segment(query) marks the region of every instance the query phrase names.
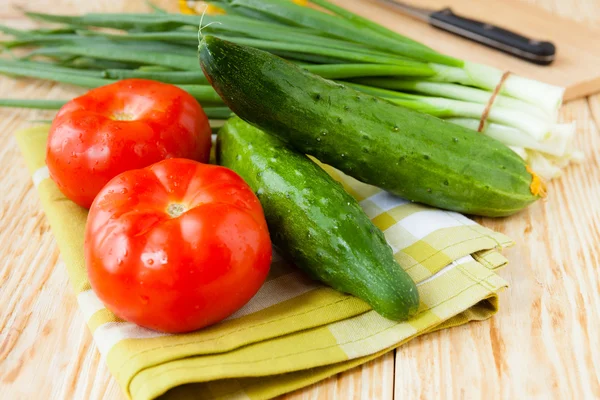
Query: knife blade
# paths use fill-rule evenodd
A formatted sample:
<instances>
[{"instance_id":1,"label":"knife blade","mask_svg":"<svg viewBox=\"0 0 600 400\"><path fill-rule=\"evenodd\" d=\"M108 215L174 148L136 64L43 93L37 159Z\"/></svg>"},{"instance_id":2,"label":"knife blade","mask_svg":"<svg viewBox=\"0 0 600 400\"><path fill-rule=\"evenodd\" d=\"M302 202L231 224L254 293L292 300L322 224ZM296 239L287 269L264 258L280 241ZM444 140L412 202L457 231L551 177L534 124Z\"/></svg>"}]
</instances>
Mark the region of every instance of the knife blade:
<instances>
[{"instance_id":1,"label":"knife blade","mask_svg":"<svg viewBox=\"0 0 600 400\"><path fill-rule=\"evenodd\" d=\"M541 65L549 65L555 60L556 48L554 44L548 41L541 41L529 38L506 29L480 21L463 17L456 14L448 7L438 11L414 6L394 0L375 0L388 5L404 14L423 21L434 27L509 54L529 62Z\"/></svg>"}]
</instances>

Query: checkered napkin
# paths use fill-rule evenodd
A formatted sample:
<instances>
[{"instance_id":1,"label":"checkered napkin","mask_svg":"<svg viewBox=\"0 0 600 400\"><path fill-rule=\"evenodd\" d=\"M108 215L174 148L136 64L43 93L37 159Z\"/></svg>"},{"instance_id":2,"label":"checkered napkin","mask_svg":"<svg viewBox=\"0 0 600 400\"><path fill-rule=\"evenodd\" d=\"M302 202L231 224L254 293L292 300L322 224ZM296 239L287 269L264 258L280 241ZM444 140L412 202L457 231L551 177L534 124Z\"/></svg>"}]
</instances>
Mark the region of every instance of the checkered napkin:
<instances>
[{"instance_id":1,"label":"checkered napkin","mask_svg":"<svg viewBox=\"0 0 600 400\"><path fill-rule=\"evenodd\" d=\"M376 225L383 230L397 260L417 283L421 299L420 313L408 322L398 323L382 318L359 299L335 291L311 280L276 256L266 283L253 299L233 316L214 326L190 334L168 335L145 329L121 320L107 310L92 291L85 272L83 249L83 235L87 212L65 198L50 178L43 160L48 127L41 126L16 133L17 138L55 236L81 309L99 351L127 397L142 400L158 398L173 399L265 399L302 387L370 360L422 334L490 317L497 311L497 292L507 285L494 271L507 263L498 251L512 243L507 237L483 227L457 213L442 211L405 201L379 189L359 182L329 167L323 167L353 195Z\"/></svg>"}]
</instances>

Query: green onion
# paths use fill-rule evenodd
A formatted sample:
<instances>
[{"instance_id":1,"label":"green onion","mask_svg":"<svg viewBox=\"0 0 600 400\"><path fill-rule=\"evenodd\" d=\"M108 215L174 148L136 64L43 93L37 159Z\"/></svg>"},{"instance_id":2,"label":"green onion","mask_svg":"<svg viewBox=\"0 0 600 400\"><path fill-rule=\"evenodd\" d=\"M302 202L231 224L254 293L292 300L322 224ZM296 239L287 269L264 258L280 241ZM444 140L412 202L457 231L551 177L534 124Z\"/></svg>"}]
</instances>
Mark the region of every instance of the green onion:
<instances>
[{"instance_id":1,"label":"green onion","mask_svg":"<svg viewBox=\"0 0 600 400\"><path fill-rule=\"evenodd\" d=\"M116 81L68 73L61 70L39 69L34 69L25 67L18 62L12 62L0 61L0 73L17 76L29 77L45 79L57 82L66 83L87 88L93 88L115 82Z\"/></svg>"},{"instance_id":2,"label":"green onion","mask_svg":"<svg viewBox=\"0 0 600 400\"><path fill-rule=\"evenodd\" d=\"M326 56L315 55L303 53L292 52L282 51L277 51L273 50L269 52L274 54L287 59L292 62L298 62L320 64L344 64L348 62L348 60L342 59Z\"/></svg>"},{"instance_id":3,"label":"green onion","mask_svg":"<svg viewBox=\"0 0 600 400\"><path fill-rule=\"evenodd\" d=\"M511 74L502 87L500 93L516 98L535 105L549 114L554 115L562 103L562 99L565 89ZM489 90L494 90L502 76L503 72L494 68L475 63L465 62L464 68L460 69L454 68L442 65L431 65L438 73L433 79L460 83L464 85L473 86Z\"/></svg>"},{"instance_id":4,"label":"green onion","mask_svg":"<svg viewBox=\"0 0 600 400\"><path fill-rule=\"evenodd\" d=\"M233 114L229 109L228 107L203 107L203 109L209 119L221 120L225 120L230 118Z\"/></svg>"},{"instance_id":5,"label":"green onion","mask_svg":"<svg viewBox=\"0 0 600 400\"><path fill-rule=\"evenodd\" d=\"M67 44L76 44L85 40L86 39L74 34L46 35L41 35L33 35L23 36L17 40L1 42L2 46L6 48L11 48L24 47L34 45L50 44L54 45Z\"/></svg>"},{"instance_id":6,"label":"green onion","mask_svg":"<svg viewBox=\"0 0 600 400\"><path fill-rule=\"evenodd\" d=\"M230 41L237 44L248 46L270 51L284 51L288 53L293 53L308 54L327 57L333 57L340 60L369 63L398 65L410 65L415 67L420 66L429 71L428 65L392 56L374 52L354 50L349 49L343 50L312 45L276 42L258 39L235 37L229 37L218 35L214 35L220 38Z\"/></svg>"},{"instance_id":7,"label":"green onion","mask_svg":"<svg viewBox=\"0 0 600 400\"><path fill-rule=\"evenodd\" d=\"M108 69L102 72L103 78L114 79L120 80L121 79L135 78L148 79L174 84L200 84L207 85L208 83L207 79L201 71L153 71L141 70L119 69Z\"/></svg>"},{"instance_id":8,"label":"green onion","mask_svg":"<svg viewBox=\"0 0 600 400\"><path fill-rule=\"evenodd\" d=\"M309 49L318 43L320 51L324 52L323 47L332 48L340 50L346 50L353 53L358 52L378 56L390 57L392 54L377 51L369 50L366 46L356 43L295 32L291 34L286 29L267 27L258 28L250 26L241 26L234 24L225 24L220 23L205 27L202 31L218 32L214 35L228 40L237 37L240 41L244 39L253 40L245 36L251 36L256 39L266 40L270 42L296 44L300 44L310 46ZM129 41L133 40L152 41L163 41L179 43L184 43L193 42L193 47L197 46L198 37L197 32L187 31L153 32L142 32L130 33L126 35L118 35L101 32L94 32L88 31L85 35L92 36L102 36L110 39L114 41ZM229 36L220 36L219 32L223 33L234 34ZM314 54L312 50L306 50L307 53Z\"/></svg>"},{"instance_id":9,"label":"green onion","mask_svg":"<svg viewBox=\"0 0 600 400\"><path fill-rule=\"evenodd\" d=\"M75 33L77 29L77 27L69 25L65 25L65 26L57 28L44 28L34 29L28 32L32 34L48 35L65 34Z\"/></svg>"},{"instance_id":10,"label":"green onion","mask_svg":"<svg viewBox=\"0 0 600 400\"><path fill-rule=\"evenodd\" d=\"M363 26L375 32L386 36L392 39L427 48L428 50L432 50L424 45L407 37L390 30L370 20L349 11L325 0L310 0L311 3L315 4L340 16L343 17L359 26Z\"/></svg>"},{"instance_id":11,"label":"green onion","mask_svg":"<svg viewBox=\"0 0 600 400\"><path fill-rule=\"evenodd\" d=\"M328 79L344 79L360 77L394 76L415 77L427 77L433 75L434 71L425 64L419 64L407 63L403 65L375 64L347 64L303 65L302 67L310 72L321 76Z\"/></svg>"},{"instance_id":12,"label":"green onion","mask_svg":"<svg viewBox=\"0 0 600 400\"><path fill-rule=\"evenodd\" d=\"M208 31L214 34L222 33L233 34L232 36L247 36L266 40L287 42L287 43L310 44L314 45L316 43L328 47L345 49L350 48L362 50L369 50L368 46L358 43L326 37L313 33L306 33L302 31L290 31L287 27L283 27L276 25L254 26L245 24L245 25L234 24L226 22L219 22L203 28L202 32Z\"/></svg>"},{"instance_id":13,"label":"green onion","mask_svg":"<svg viewBox=\"0 0 600 400\"><path fill-rule=\"evenodd\" d=\"M420 93L437 97L442 97L484 104L488 103L492 94L491 92L484 90L452 83L433 82L424 80L367 78L355 80L356 82L365 85L400 91L406 91ZM502 95L498 95L493 104L503 107L524 111L535 115L541 118L549 117L544 111L534 105L512 97ZM435 75L433 73L427 76Z\"/></svg>"},{"instance_id":14,"label":"green onion","mask_svg":"<svg viewBox=\"0 0 600 400\"><path fill-rule=\"evenodd\" d=\"M56 110L61 108L67 101L59 100L50 100L28 99L0 99L0 107L30 108L35 109Z\"/></svg>"},{"instance_id":15,"label":"green onion","mask_svg":"<svg viewBox=\"0 0 600 400\"><path fill-rule=\"evenodd\" d=\"M98 71L83 70L56 65L55 63L43 62L38 62L23 60L19 60L9 61L0 59L0 66L19 68L23 68L33 70L55 72L95 78L103 78L102 73Z\"/></svg>"},{"instance_id":16,"label":"green onion","mask_svg":"<svg viewBox=\"0 0 600 400\"><path fill-rule=\"evenodd\" d=\"M291 3L279 0L233 0L232 5L252 9L281 19L291 24L296 24L329 34L336 37L366 44L376 49L391 52L420 61L433 62L458 66L463 66L462 61L443 55L420 45L397 41L362 26L358 26L345 19Z\"/></svg>"},{"instance_id":17,"label":"green onion","mask_svg":"<svg viewBox=\"0 0 600 400\"><path fill-rule=\"evenodd\" d=\"M149 64L169 67L174 69L183 70L198 70L198 62L196 57L176 54L168 54L157 52L143 51L145 52L135 52L130 49L119 46L61 46L57 48L60 53L99 58L109 60L132 62L143 64Z\"/></svg>"},{"instance_id":18,"label":"green onion","mask_svg":"<svg viewBox=\"0 0 600 400\"><path fill-rule=\"evenodd\" d=\"M116 13L112 14L102 14L90 13L79 16L61 15L57 15L33 12L25 12L29 17L49 22L60 23L83 27L84 26L89 26L118 29L138 29L167 30L174 29L183 25L191 25L198 26L201 17L170 14L122 14Z\"/></svg>"},{"instance_id":19,"label":"green onion","mask_svg":"<svg viewBox=\"0 0 600 400\"><path fill-rule=\"evenodd\" d=\"M32 33L14 28L4 25L0 24L0 32L17 37L18 38L32 36Z\"/></svg>"},{"instance_id":20,"label":"green onion","mask_svg":"<svg viewBox=\"0 0 600 400\"><path fill-rule=\"evenodd\" d=\"M184 43L192 41L195 42L193 46L197 45L197 32L190 31L146 32L133 32L125 34L113 34L105 32L95 31L90 31L85 34L91 36L103 37L108 38L113 41L163 41L179 43Z\"/></svg>"},{"instance_id":21,"label":"green onion","mask_svg":"<svg viewBox=\"0 0 600 400\"><path fill-rule=\"evenodd\" d=\"M71 74L61 69L52 70L47 68L43 70L41 69L26 67L19 62L0 61L0 73L17 76L40 78L58 82L67 83L87 88L94 88L115 82L115 80L111 80L91 77ZM210 85L193 85L185 84L183 85L176 85L188 92L202 103L211 104L223 104L222 100Z\"/></svg>"},{"instance_id":22,"label":"green onion","mask_svg":"<svg viewBox=\"0 0 600 400\"><path fill-rule=\"evenodd\" d=\"M153 72L167 72L171 71L171 72L175 71L174 69L162 66L152 65L143 65L136 69L140 71ZM176 72L180 72L182 71L178 71Z\"/></svg>"},{"instance_id":23,"label":"green onion","mask_svg":"<svg viewBox=\"0 0 600 400\"><path fill-rule=\"evenodd\" d=\"M564 156L569 150L569 145L573 139L574 129L574 125L558 125L549 138L541 142L536 140L519 129L496 123L486 123L483 130L483 133L500 141L509 146L517 147L521 147L526 149L539 151L554 156ZM463 126L473 130L477 130L480 123L478 119L458 118L449 118L445 120Z\"/></svg>"},{"instance_id":24,"label":"green onion","mask_svg":"<svg viewBox=\"0 0 600 400\"><path fill-rule=\"evenodd\" d=\"M70 100L58 100L36 99L18 99L4 98L0 100L0 107L30 108L31 109L58 110ZM226 120L232 116L232 112L226 107L219 107L210 106L202 108L209 119L214 120Z\"/></svg>"},{"instance_id":25,"label":"green onion","mask_svg":"<svg viewBox=\"0 0 600 400\"><path fill-rule=\"evenodd\" d=\"M69 60L63 62L60 64L69 67L79 69L84 72L91 69L94 70L117 69L127 69L134 68L140 64L134 63L128 63L110 60L104 60L87 57L79 57L75 56L75 57Z\"/></svg>"},{"instance_id":26,"label":"green onion","mask_svg":"<svg viewBox=\"0 0 600 400\"><path fill-rule=\"evenodd\" d=\"M189 93L203 104L219 105L224 103L220 97L210 85L191 85L185 84L183 85L176 85Z\"/></svg>"},{"instance_id":27,"label":"green onion","mask_svg":"<svg viewBox=\"0 0 600 400\"><path fill-rule=\"evenodd\" d=\"M427 107L427 113L444 118L453 117L480 118L486 108L485 104L450 99L446 98L407 94L355 84L349 83L347 84L357 89L389 100L390 101L418 111L425 112L419 103L423 104ZM550 132L551 126L544 120L528 114L520 110L495 106L490 109L488 116L488 120L519 129L539 141L546 139L550 136Z\"/></svg>"}]
</instances>

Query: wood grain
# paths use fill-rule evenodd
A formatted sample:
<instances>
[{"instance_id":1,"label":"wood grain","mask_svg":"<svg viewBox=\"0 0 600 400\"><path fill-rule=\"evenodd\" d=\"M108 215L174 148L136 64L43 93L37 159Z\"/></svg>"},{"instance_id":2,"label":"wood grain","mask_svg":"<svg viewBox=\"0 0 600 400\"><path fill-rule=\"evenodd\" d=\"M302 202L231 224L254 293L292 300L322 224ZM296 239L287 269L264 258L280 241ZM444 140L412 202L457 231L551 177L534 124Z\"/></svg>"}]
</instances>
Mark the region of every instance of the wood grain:
<instances>
[{"instance_id":1,"label":"wood grain","mask_svg":"<svg viewBox=\"0 0 600 400\"><path fill-rule=\"evenodd\" d=\"M399 398L418 398L473 399L532 398L595 399L600 397L600 363L596 355L600 349L600 324L598 317L600 306L598 244L600 240L600 213L597 199L600 194L600 136L585 99L567 103L562 112L563 121L576 120L579 124L578 146L585 150L587 163L571 168L565 177L551 184L548 199L511 218L497 221L479 220L485 225L505 233L518 240L518 245L506 253L511 263L501 275L509 281L510 289L500 296L501 309L497 317L482 323L476 323L423 337L396 351L396 371L418 368L410 381L396 373L396 392Z\"/></svg>"},{"instance_id":2,"label":"wood grain","mask_svg":"<svg viewBox=\"0 0 600 400\"><path fill-rule=\"evenodd\" d=\"M521 399L600 399L600 236L600 130L600 95L567 103L561 113L562 120L578 122L578 146L586 151L586 164L570 168L562 179L551 183L549 199L510 219L478 221L517 239L518 245L506 252L511 264L500 274L512 284L509 290L501 294L501 310L494 319L424 336L372 362L284 397L288 400L343 399ZM50 112L0 109L0 162L3 193L0 206L0 399L57 399L108 400L124 398L100 358L79 311L37 197L12 134L15 130L30 125L27 120L49 118ZM0 22L22 27L28 24L12 6L20 5L32 9L71 12L137 10L144 9L143 1L90 2L83 0L11 0L0 11ZM67 98L79 93L79 89L32 80L16 80L0 77L0 97ZM600 21L600 2L591 0L522 0L590 26ZM388 14L377 14L375 18L390 23L392 17ZM174 1L163 0L162 5L174 8Z\"/></svg>"}]
</instances>

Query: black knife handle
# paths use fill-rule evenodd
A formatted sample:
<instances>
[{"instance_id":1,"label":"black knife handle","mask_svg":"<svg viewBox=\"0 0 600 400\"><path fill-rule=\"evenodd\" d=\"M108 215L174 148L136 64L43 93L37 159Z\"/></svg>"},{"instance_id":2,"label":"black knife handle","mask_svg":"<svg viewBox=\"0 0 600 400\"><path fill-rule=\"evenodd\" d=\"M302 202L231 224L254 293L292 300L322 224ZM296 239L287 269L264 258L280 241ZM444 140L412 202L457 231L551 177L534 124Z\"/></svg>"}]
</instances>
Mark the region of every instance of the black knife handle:
<instances>
[{"instance_id":1,"label":"black knife handle","mask_svg":"<svg viewBox=\"0 0 600 400\"><path fill-rule=\"evenodd\" d=\"M431 14L429 23L435 27L455 34L487 46L510 54L527 61L541 65L550 65L555 59L556 48L552 43L544 41L536 41L499 27L459 16L453 13L451 9L448 8Z\"/></svg>"}]
</instances>

